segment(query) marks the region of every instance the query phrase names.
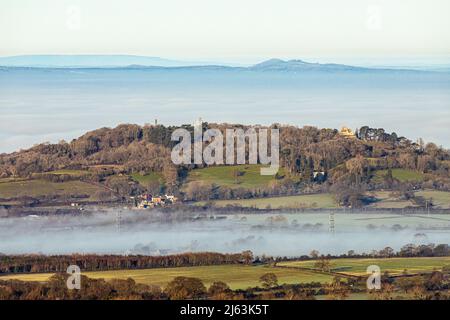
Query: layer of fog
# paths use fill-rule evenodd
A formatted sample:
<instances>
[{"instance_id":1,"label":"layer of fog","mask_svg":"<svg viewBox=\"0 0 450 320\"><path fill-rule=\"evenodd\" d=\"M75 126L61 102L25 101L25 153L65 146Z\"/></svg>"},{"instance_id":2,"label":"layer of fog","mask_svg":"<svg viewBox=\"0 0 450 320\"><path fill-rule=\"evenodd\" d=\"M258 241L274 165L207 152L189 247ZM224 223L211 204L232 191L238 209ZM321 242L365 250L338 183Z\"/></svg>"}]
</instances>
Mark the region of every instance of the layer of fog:
<instances>
[{"instance_id":1,"label":"layer of fog","mask_svg":"<svg viewBox=\"0 0 450 320\"><path fill-rule=\"evenodd\" d=\"M217 70L191 71L187 70L117 69L102 70L98 69L69 70L41 69L6 69L0 71L0 152L8 152L46 141L57 142L62 139L70 140L83 134L87 131L106 126L115 126L121 123L152 123L156 117L160 123L178 125L192 122L199 117L209 122L220 122L256 124L287 123L300 126L307 125L338 128L344 125L354 128L366 125L385 128L414 140L419 137L450 147L450 73L325 73L319 74L246 72Z\"/></svg>"},{"instance_id":2,"label":"layer of fog","mask_svg":"<svg viewBox=\"0 0 450 320\"><path fill-rule=\"evenodd\" d=\"M212 214L192 215L180 221L180 214L176 217L152 211L111 211L75 216L30 216L18 218L0 218L0 252L6 254L40 253L49 254L95 253L160 255L192 251L237 252L251 249L256 255L289 256L296 256L308 254L314 249L326 254L341 254L351 250L362 253L380 249L389 246L397 250L407 243L423 244L436 243L450 243L450 217L445 215L419 216L402 216L387 214L336 214L334 232L330 232L329 213L279 214L235 214L224 216L219 216Z\"/></svg>"}]
</instances>

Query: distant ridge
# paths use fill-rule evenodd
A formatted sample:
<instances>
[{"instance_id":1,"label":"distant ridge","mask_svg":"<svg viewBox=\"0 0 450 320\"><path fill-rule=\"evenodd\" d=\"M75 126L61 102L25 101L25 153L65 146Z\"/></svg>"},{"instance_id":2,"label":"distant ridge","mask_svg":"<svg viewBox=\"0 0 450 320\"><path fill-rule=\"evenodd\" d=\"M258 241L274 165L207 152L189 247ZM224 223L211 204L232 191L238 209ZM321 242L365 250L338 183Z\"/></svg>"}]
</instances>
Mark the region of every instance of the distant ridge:
<instances>
[{"instance_id":1,"label":"distant ridge","mask_svg":"<svg viewBox=\"0 0 450 320\"><path fill-rule=\"evenodd\" d=\"M370 70L370 68L358 67L340 64L331 64L312 63L301 60L289 60L287 61L279 59L271 59L266 61L262 62L251 67L251 69L263 70L268 71L309 71L350 71L365 71Z\"/></svg>"},{"instance_id":2,"label":"distant ridge","mask_svg":"<svg viewBox=\"0 0 450 320\"><path fill-rule=\"evenodd\" d=\"M21 56L0 57L0 65L10 67L38 67L49 68L53 67L68 68L111 67L123 67L131 65L149 66L172 67L190 65L198 65L203 63L190 62L173 60L156 57L141 56L133 55L19 55Z\"/></svg>"},{"instance_id":3,"label":"distant ridge","mask_svg":"<svg viewBox=\"0 0 450 320\"><path fill-rule=\"evenodd\" d=\"M295 73L306 72L408 72L426 72L426 70L395 68L372 68L330 63L313 63L298 59L294 60L270 59L254 65L246 67L239 67L221 63L193 62L172 60L156 57L139 56L129 55L24 55L22 56L0 57L0 67L46 68L115 68L138 69L163 69L167 68L174 69L197 70L220 70L278 72L291 72Z\"/></svg>"}]
</instances>

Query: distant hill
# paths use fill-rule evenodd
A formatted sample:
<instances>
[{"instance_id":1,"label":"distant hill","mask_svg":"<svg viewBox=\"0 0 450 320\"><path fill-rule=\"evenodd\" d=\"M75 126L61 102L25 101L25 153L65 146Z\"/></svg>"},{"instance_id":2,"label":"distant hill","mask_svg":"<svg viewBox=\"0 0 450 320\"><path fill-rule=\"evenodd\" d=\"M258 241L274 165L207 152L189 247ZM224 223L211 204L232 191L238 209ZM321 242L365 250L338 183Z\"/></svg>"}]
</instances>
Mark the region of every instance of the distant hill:
<instances>
[{"instance_id":1,"label":"distant hill","mask_svg":"<svg viewBox=\"0 0 450 320\"><path fill-rule=\"evenodd\" d=\"M155 57L128 55L20 55L22 56L0 57L0 66L19 67L75 67L79 68L86 67L123 67L132 65L151 66L170 67L190 65L198 65L199 63L172 60Z\"/></svg>"},{"instance_id":2,"label":"distant hill","mask_svg":"<svg viewBox=\"0 0 450 320\"><path fill-rule=\"evenodd\" d=\"M197 71L207 70L224 71L228 70L237 71L289 72L377 72L425 72L425 70L400 68L372 68L330 63L313 63L300 60L291 60L271 59L248 67L234 66L225 63L195 62L171 60L157 57L138 56L130 55L21 55L23 56L0 57L0 66L5 67L23 67L46 68L112 68L145 69L151 68L160 69L179 69Z\"/></svg>"},{"instance_id":3,"label":"distant hill","mask_svg":"<svg viewBox=\"0 0 450 320\"><path fill-rule=\"evenodd\" d=\"M361 67L341 64L329 63L313 63L300 60L291 60L271 59L252 66L248 69L260 71L285 72L415 72L426 71L424 70L415 70L404 68L377 68Z\"/></svg>"},{"instance_id":4,"label":"distant hill","mask_svg":"<svg viewBox=\"0 0 450 320\"><path fill-rule=\"evenodd\" d=\"M275 71L364 71L371 70L368 68L358 67L346 65L338 64L330 64L312 63L301 60L289 60L287 61L279 59L271 59L255 65L250 68L254 70Z\"/></svg>"},{"instance_id":5,"label":"distant hill","mask_svg":"<svg viewBox=\"0 0 450 320\"><path fill-rule=\"evenodd\" d=\"M115 128L102 128L89 132L70 142L61 141L57 144L44 143L22 151L9 154L0 154L0 204L11 205L15 203L31 205L58 202L98 202L124 200L144 192L157 193L168 192L177 194L185 200L197 201L241 199L309 193L333 193L339 206L358 206L377 204L374 196L367 195L366 191L393 190L404 203L420 207L428 206L431 200L413 196L416 191L434 189L441 191L450 191L450 152L432 143L414 142L379 128L361 127L354 133L348 130L274 125L280 130L280 169L275 176L268 177L259 175L258 166L245 165L241 166L174 165L171 159L171 151L176 142L170 140L176 126L122 124ZM224 131L230 124L204 123L205 127ZM245 130L253 126L234 125ZM187 130L194 131L192 126L184 125ZM442 200L436 198L435 204Z\"/></svg>"}]
</instances>

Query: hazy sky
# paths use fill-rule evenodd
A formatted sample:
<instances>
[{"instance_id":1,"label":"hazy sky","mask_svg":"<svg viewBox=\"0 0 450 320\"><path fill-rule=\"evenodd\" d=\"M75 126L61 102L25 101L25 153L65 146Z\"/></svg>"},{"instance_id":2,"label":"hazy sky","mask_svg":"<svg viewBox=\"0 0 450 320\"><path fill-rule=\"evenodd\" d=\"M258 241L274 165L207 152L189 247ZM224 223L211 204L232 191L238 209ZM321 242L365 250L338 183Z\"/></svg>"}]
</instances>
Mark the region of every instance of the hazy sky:
<instances>
[{"instance_id":1,"label":"hazy sky","mask_svg":"<svg viewBox=\"0 0 450 320\"><path fill-rule=\"evenodd\" d=\"M450 1L445 0L236 0L80 0L0 0L0 56L27 54L131 54L157 56L172 58L223 60L249 62L271 57L290 58L329 58L335 60L350 58L374 58L389 61L401 58L427 57L437 60L450 56Z\"/></svg>"}]
</instances>

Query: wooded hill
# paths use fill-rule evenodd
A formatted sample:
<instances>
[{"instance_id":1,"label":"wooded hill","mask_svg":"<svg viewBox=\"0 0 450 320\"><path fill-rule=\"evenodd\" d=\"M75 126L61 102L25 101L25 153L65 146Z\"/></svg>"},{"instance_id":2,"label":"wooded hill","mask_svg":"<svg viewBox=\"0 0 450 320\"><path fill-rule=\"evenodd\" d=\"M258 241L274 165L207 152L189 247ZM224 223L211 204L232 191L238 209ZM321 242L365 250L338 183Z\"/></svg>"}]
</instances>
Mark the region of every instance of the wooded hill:
<instances>
[{"instance_id":1,"label":"wooded hill","mask_svg":"<svg viewBox=\"0 0 450 320\"><path fill-rule=\"evenodd\" d=\"M426 144L421 140L414 142L382 129L374 129L366 126L358 129L354 136L345 136L335 129L321 129L314 127L299 127L275 124L270 127L280 129L280 156L281 168L276 176L253 183L242 183L250 175L251 165L234 166L227 172L234 184L221 184L219 179L215 181L195 180L207 165L174 165L171 160L171 149L177 142L171 141L171 133L179 127L156 125L144 125L124 124L114 128L103 128L89 132L70 142L62 141L56 144L45 143L14 153L0 155L0 199L12 199L7 187L19 181L46 181L53 184L81 181L97 190L88 190L86 194L96 193L95 201L121 200L147 191L153 193L171 192L187 200L201 200L264 197L272 195L287 195L316 192L333 192L341 205L360 205L365 201L363 195L366 190L388 189L398 191L405 197L411 196L410 192L422 188L450 191L450 151L431 143ZM240 128L247 129L252 126L203 123L204 129L211 128ZM34 198L45 196L47 200L53 198L51 192ZM23 197L33 198L33 194L25 195L21 194L16 200ZM193 126L183 125L187 129L193 133ZM73 198L86 196L81 191Z\"/></svg>"}]
</instances>

